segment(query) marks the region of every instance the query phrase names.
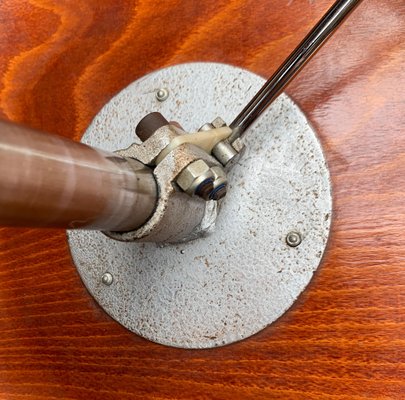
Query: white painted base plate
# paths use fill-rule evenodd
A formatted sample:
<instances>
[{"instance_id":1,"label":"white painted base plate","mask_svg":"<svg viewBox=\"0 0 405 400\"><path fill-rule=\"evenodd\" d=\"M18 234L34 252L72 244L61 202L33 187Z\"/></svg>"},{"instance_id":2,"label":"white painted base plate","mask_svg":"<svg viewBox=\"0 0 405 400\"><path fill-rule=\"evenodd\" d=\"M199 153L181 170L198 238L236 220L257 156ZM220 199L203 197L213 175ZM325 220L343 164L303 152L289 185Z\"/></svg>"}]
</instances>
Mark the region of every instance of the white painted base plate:
<instances>
[{"instance_id":1,"label":"white painted base plate","mask_svg":"<svg viewBox=\"0 0 405 400\"><path fill-rule=\"evenodd\" d=\"M251 336L273 322L289 308L307 285L321 260L329 234L332 207L329 174L319 142L299 108L286 95L282 95L245 136L246 152L229 175L230 188L221 208L214 231L210 236L180 245L159 245L152 243L124 243L115 241L98 232L86 231L69 231L68 236L73 259L88 290L107 313L130 330L150 340L166 345L187 348L208 348L228 344ZM169 120L179 122L186 130L193 131L218 116L230 123L263 83L263 79L247 71L227 65L210 63L196 63L176 66L155 72L135 82L114 97L100 112L83 137L83 142L110 151L125 148L136 140L135 128L140 119L149 112L159 111ZM290 231L300 231L303 241L297 248L289 247L284 239ZM159 88L168 88L169 98L159 103L154 95ZM113 275L113 283L108 287L100 279L106 271Z\"/></svg>"}]
</instances>

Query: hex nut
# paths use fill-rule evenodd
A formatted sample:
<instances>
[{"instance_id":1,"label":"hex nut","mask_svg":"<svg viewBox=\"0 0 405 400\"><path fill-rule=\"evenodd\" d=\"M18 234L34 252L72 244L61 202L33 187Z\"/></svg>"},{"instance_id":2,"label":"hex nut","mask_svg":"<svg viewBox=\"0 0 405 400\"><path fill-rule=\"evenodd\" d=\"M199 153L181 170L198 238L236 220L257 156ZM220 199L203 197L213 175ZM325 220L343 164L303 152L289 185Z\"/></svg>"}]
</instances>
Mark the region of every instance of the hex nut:
<instances>
[{"instance_id":1,"label":"hex nut","mask_svg":"<svg viewBox=\"0 0 405 400\"><path fill-rule=\"evenodd\" d=\"M214 180L215 176L209 165L204 161L200 159L189 164L179 175L176 182L181 188L183 190L190 195L194 195L199 185L208 179Z\"/></svg>"}]
</instances>

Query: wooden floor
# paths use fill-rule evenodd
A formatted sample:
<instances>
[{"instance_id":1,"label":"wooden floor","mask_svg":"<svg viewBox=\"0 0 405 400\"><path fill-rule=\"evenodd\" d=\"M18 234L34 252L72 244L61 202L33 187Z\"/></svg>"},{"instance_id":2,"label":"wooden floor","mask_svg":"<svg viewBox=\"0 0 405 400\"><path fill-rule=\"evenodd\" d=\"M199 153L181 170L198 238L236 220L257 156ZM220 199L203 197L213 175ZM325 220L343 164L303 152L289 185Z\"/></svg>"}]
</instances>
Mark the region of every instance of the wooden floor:
<instances>
[{"instance_id":1,"label":"wooden floor","mask_svg":"<svg viewBox=\"0 0 405 400\"><path fill-rule=\"evenodd\" d=\"M248 340L219 349L203 351L185 351L156 345L131 334L109 318L95 303L82 284L71 261L63 231L0 229L0 400L57 399L405 399L405 4L403 0L368 0L363 2L326 46L315 57L287 91L300 104L319 133L332 173L334 194L333 234L324 262L306 291L289 311L273 325ZM202 0L131 1L127 0L0 0L0 117L78 140L99 110L113 95L144 74L162 67L190 61L216 61L243 67L268 77L334 1L330 0Z\"/></svg>"}]
</instances>

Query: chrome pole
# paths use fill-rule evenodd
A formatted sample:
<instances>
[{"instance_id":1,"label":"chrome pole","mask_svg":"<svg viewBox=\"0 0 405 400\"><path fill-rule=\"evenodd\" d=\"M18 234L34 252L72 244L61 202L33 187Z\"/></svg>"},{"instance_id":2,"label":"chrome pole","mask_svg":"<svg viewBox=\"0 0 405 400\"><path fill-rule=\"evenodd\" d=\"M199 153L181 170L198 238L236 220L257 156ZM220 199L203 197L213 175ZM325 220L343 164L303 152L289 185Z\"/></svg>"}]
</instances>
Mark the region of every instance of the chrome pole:
<instances>
[{"instance_id":1,"label":"chrome pole","mask_svg":"<svg viewBox=\"0 0 405 400\"><path fill-rule=\"evenodd\" d=\"M306 63L330 36L345 18L362 0L338 0L327 12L286 60L270 78L235 119L230 126L234 131L230 140L233 141L247 130L250 126L277 97L286 86L296 75Z\"/></svg>"}]
</instances>

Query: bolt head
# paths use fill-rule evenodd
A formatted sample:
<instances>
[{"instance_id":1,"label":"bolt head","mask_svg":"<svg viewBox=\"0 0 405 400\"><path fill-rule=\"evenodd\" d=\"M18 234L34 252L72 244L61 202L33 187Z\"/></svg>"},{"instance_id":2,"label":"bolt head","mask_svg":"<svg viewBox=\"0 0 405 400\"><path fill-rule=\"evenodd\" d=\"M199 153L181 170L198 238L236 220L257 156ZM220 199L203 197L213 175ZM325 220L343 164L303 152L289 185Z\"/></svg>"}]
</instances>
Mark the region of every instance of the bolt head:
<instances>
[{"instance_id":1,"label":"bolt head","mask_svg":"<svg viewBox=\"0 0 405 400\"><path fill-rule=\"evenodd\" d=\"M113 283L113 277L111 273L107 272L105 273L104 273L101 280L104 285L109 286Z\"/></svg>"},{"instance_id":2,"label":"bolt head","mask_svg":"<svg viewBox=\"0 0 405 400\"><path fill-rule=\"evenodd\" d=\"M291 231L293 232L289 232L286 237L286 242L288 246L292 247L296 247L300 245L302 241L302 238L300 233L295 231Z\"/></svg>"},{"instance_id":3,"label":"bolt head","mask_svg":"<svg viewBox=\"0 0 405 400\"><path fill-rule=\"evenodd\" d=\"M169 93L167 89L163 88L161 88L156 91L156 99L161 102L165 101L169 97Z\"/></svg>"}]
</instances>

